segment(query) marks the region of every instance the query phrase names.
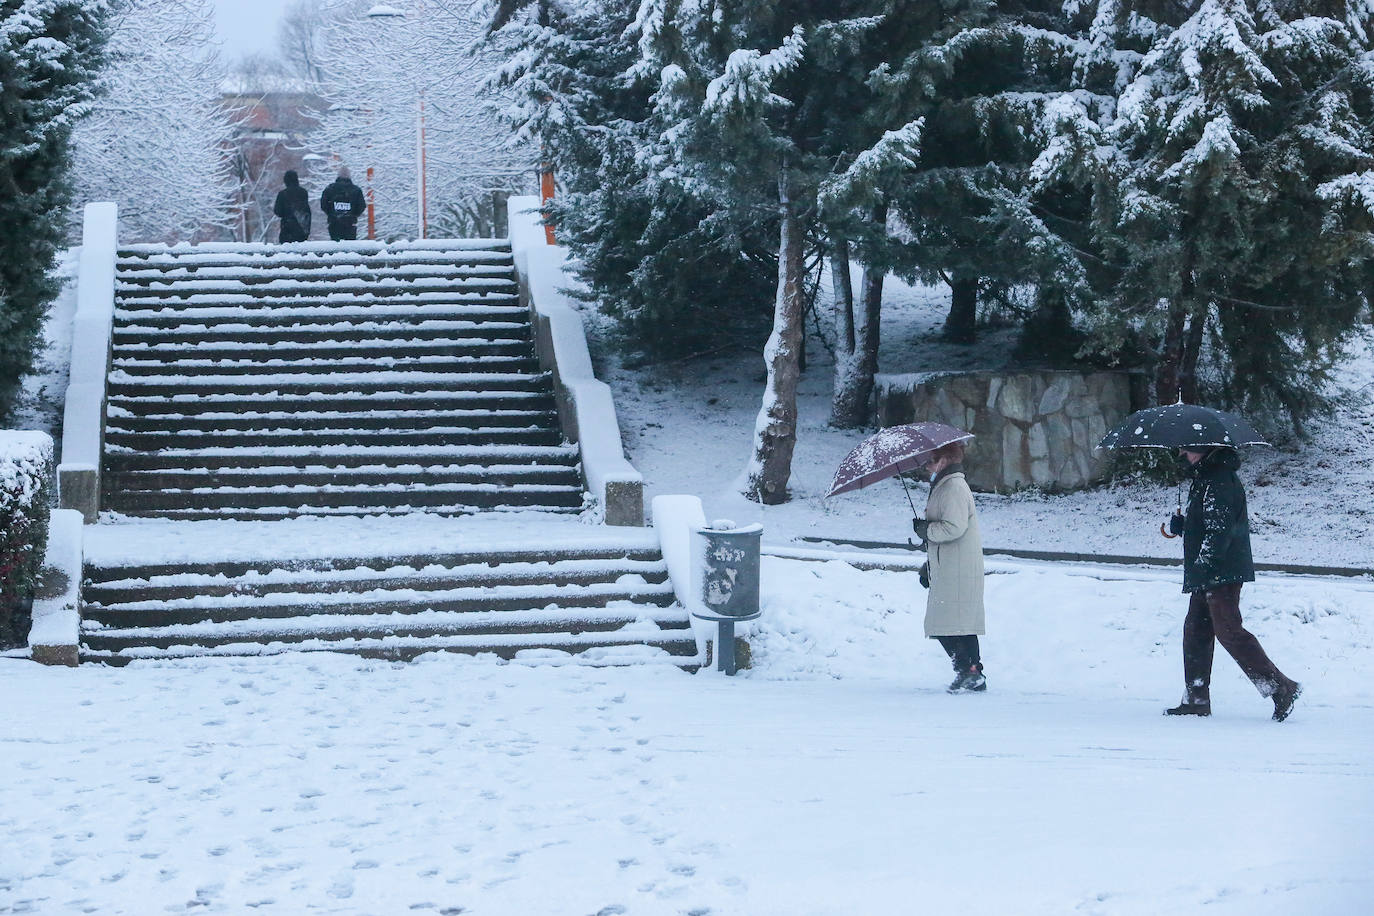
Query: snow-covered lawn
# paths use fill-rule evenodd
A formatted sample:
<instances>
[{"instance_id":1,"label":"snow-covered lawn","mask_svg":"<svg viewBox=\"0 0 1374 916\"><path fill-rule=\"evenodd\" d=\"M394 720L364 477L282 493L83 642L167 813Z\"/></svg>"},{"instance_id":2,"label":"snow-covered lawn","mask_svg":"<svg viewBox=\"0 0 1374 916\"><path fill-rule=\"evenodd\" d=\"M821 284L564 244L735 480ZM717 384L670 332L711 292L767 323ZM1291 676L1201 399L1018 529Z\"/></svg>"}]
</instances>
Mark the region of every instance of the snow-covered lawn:
<instances>
[{"instance_id":1,"label":"snow-covered lawn","mask_svg":"<svg viewBox=\"0 0 1374 916\"><path fill-rule=\"evenodd\" d=\"M739 496L740 478L750 455L763 386L764 363L758 352L735 350L639 369L624 368L607 338L606 320L588 313L600 375L611 384L629 458L646 480L646 500L658 494L691 493L702 497L708 517L764 522L770 543L804 536L904 542L911 534L908 508L896 482L884 482L859 492L825 499L836 467L867 432L828 428L834 364L818 339L815 322L807 321L810 363L800 382L798 437L790 483L792 502L764 508ZM1374 327L1367 326L1353 342L1333 381L1339 412L1310 424L1311 440L1300 449L1249 449L1241 474L1248 488L1256 560L1263 562L1374 568L1374 350ZM1178 499L1172 487L1135 482L1060 496L1029 490L1014 494L977 496L986 547L1048 550L1155 557L1181 557L1180 542L1163 540L1157 530ZM1016 342L1014 329L985 330L979 343L971 348L943 343L938 335L949 305L948 289L915 287L887 278L879 371L891 373L1005 368ZM923 506L924 488L912 495Z\"/></svg>"},{"instance_id":2,"label":"snow-covered lawn","mask_svg":"<svg viewBox=\"0 0 1374 916\"><path fill-rule=\"evenodd\" d=\"M948 666L937 646L921 638L920 589L910 572L859 571L844 563L767 558L755 669L736 679L659 669L530 668L440 654L398 665L320 654L55 670L0 658L7 712L0 722L0 913L249 912L535 914L874 914L972 912L1023 914L1299 914L1365 912L1374 900L1374 651L1374 582L1264 576L1242 596L1247 622L1279 664L1307 688L1292 718L1281 726L1223 653L1218 652L1213 719L1177 721L1159 715L1180 693L1179 631L1183 603L1175 574L1140 569L992 562L988 579L987 695L947 696Z\"/></svg>"}]
</instances>

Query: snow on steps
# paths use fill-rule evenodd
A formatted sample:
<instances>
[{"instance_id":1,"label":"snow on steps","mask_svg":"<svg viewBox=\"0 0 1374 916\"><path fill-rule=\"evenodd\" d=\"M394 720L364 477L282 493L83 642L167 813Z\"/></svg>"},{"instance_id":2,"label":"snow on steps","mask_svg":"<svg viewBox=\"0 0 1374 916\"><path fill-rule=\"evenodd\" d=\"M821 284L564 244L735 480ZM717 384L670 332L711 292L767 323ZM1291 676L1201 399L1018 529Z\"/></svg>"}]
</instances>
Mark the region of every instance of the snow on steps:
<instances>
[{"instance_id":1,"label":"snow on steps","mask_svg":"<svg viewBox=\"0 0 1374 916\"><path fill-rule=\"evenodd\" d=\"M141 659L331 650L404 660L434 650L487 653L528 663L632 664L659 662L694 668L700 663L686 612L677 604L655 536L647 530L601 528L524 512L504 519L488 516L454 521L419 515L393 519L296 519L274 523L149 521L96 526L88 540L82 628L82 660L118 663Z\"/></svg>"},{"instance_id":2,"label":"snow on steps","mask_svg":"<svg viewBox=\"0 0 1374 916\"><path fill-rule=\"evenodd\" d=\"M130 246L120 252L106 431L104 505L117 516L250 519L361 514L510 512L535 507L554 513L577 512L584 502L576 450L566 446L557 422L550 377L537 366L528 312L520 306L510 247L504 240L439 240L410 244Z\"/></svg>"},{"instance_id":3,"label":"snow on steps","mask_svg":"<svg viewBox=\"0 0 1374 916\"><path fill-rule=\"evenodd\" d=\"M105 524L94 526L87 552L82 658L106 662L326 650L399 660L434 650L491 653L525 664L700 664L687 615L676 603L656 539L645 530L601 528L569 519L584 502L578 452L560 434L550 378L537 367L528 313L518 305L511 253L505 243L431 242L413 245L135 246L121 252L105 452Z\"/></svg>"}]
</instances>

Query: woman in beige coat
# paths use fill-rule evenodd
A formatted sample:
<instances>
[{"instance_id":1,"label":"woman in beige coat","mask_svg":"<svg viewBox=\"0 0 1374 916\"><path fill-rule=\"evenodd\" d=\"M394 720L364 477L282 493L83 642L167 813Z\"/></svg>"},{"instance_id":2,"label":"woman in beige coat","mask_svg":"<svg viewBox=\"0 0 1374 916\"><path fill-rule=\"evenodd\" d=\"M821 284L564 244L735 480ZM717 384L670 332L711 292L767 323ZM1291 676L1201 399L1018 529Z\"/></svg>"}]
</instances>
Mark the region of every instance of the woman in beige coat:
<instances>
[{"instance_id":1,"label":"woman in beige coat","mask_svg":"<svg viewBox=\"0 0 1374 916\"><path fill-rule=\"evenodd\" d=\"M964 447L954 442L933 452L924 467L933 475L925 519L916 521L916 532L928 543L928 571L923 570L923 584L929 585L924 626L926 636L938 640L952 661L956 675L949 692L986 691L978 638L985 633L983 589L984 568L980 532L973 497L962 470Z\"/></svg>"}]
</instances>

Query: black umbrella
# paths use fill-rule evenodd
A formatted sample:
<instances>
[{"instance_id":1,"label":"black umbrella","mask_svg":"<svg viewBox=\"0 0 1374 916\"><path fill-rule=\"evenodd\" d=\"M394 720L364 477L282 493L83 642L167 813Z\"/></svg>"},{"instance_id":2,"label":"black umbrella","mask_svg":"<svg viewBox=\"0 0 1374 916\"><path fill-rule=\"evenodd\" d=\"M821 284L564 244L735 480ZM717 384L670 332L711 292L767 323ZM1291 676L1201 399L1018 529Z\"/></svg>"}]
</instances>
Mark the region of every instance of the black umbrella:
<instances>
[{"instance_id":1,"label":"black umbrella","mask_svg":"<svg viewBox=\"0 0 1374 916\"><path fill-rule=\"evenodd\" d=\"M1098 445L1098 449L1133 448L1166 448L1263 445L1269 444L1242 418L1233 414L1198 405L1178 403L1173 405L1154 407L1138 411L1107 433Z\"/></svg>"}]
</instances>

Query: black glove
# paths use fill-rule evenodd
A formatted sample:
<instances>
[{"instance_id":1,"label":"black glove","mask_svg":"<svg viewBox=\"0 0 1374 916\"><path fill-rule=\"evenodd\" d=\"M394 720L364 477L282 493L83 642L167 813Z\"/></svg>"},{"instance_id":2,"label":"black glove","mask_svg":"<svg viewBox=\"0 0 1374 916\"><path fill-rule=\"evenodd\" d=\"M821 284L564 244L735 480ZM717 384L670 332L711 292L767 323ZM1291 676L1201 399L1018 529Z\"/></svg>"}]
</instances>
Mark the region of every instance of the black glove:
<instances>
[{"instance_id":1,"label":"black glove","mask_svg":"<svg viewBox=\"0 0 1374 916\"><path fill-rule=\"evenodd\" d=\"M1170 517L1168 525L1170 534L1178 537L1184 533L1184 526L1185 518L1180 512L1176 512Z\"/></svg>"},{"instance_id":2,"label":"black glove","mask_svg":"<svg viewBox=\"0 0 1374 916\"><path fill-rule=\"evenodd\" d=\"M929 561L923 563L918 572L919 580L923 588L930 589L930 579L929 574L930 572Z\"/></svg>"},{"instance_id":3,"label":"black glove","mask_svg":"<svg viewBox=\"0 0 1374 916\"><path fill-rule=\"evenodd\" d=\"M913 529L916 535L923 541L928 540L928 530L930 522L927 519L913 518L912 523Z\"/></svg>"}]
</instances>

